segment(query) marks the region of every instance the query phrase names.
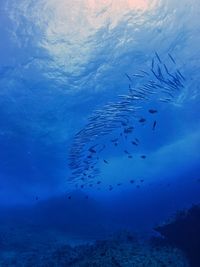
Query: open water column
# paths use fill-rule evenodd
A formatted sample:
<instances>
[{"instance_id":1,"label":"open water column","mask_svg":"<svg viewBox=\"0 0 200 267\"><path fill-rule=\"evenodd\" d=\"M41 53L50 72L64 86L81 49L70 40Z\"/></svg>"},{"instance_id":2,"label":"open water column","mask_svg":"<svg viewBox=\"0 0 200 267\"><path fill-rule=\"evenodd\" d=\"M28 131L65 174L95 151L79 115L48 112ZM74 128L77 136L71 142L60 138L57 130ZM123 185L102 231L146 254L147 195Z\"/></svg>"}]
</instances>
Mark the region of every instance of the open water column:
<instances>
[{"instance_id":1,"label":"open water column","mask_svg":"<svg viewBox=\"0 0 200 267\"><path fill-rule=\"evenodd\" d=\"M200 93L199 82L200 56L199 52L200 40L200 0L71 0L2 0L0 4L0 266L15 267L120 267L200 267Z\"/></svg>"}]
</instances>

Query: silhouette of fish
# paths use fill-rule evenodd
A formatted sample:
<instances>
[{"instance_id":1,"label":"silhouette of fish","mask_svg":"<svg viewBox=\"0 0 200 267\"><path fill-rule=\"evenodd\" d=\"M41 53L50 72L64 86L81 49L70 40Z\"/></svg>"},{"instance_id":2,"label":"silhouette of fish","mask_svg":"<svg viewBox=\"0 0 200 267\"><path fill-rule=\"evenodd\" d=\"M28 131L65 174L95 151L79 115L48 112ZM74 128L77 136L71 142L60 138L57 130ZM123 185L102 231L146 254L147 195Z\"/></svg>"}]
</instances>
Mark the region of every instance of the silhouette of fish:
<instances>
[{"instance_id":1,"label":"silhouette of fish","mask_svg":"<svg viewBox=\"0 0 200 267\"><path fill-rule=\"evenodd\" d=\"M104 163L108 164L108 161L104 159L104 161L103 159Z\"/></svg>"},{"instance_id":2,"label":"silhouette of fish","mask_svg":"<svg viewBox=\"0 0 200 267\"><path fill-rule=\"evenodd\" d=\"M132 185L135 181L134 180L130 180L130 182Z\"/></svg>"},{"instance_id":3,"label":"silhouette of fish","mask_svg":"<svg viewBox=\"0 0 200 267\"><path fill-rule=\"evenodd\" d=\"M131 83L132 83L132 79L130 77L126 72L125 74L126 76Z\"/></svg>"},{"instance_id":4,"label":"silhouette of fish","mask_svg":"<svg viewBox=\"0 0 200 267\"><path fill-rule=\"evenodd\" d=\"M138 122L142 123L146 122L146 119L144 118L142 118L138 120L140 121Z\"/></svg>"},{"instance_id":5,"label":"silhouette of fish","mask_svg":"<svg viewBox=\"0 0 200 267\"><path fill-rule=\"evenodd\" d=\"M113 186L111 185L109 185L109 191L113 190Z\"/></svg>"},{"instance_id":6,"label":"silhouette of fish","mask_svg":"<svg viewBox=\"0 0 200 267\"><path fill-rule=\"evenodd\" d=\"M149 109L149 113L154 114L158 112L156 109Z\"/></svg>"},{"instance_id":7,"label":"silhouette of fish","mask_svg":"<svg viewBox=\"0 0 200 267\"><path fill-rule=\"evenodd\" d=\"M155 129L157 122L155 120L152 127L152 130L156 130Z\"/></svg>"},{"instance_id":8,"label":"silhouette of fish","mask_svg":"<svg viewBox=\"0 0 200 267\"><path fill-rule=\"evenodd\" d=\"M140 143L139 139L135 138L135 141L138 143Z\"/></svg>"},{"instance_id":9,"label":"silhouette of fish","mask_svg":"<svg viewBox=\"0 0 200 267\"><path fill-rule=\"evenodd\" d=\"M160 58L157 52L155 52L155 54L160 64L161 63L162 63Z\"/></svg>"},{"instance_id":10,"label":"silhouette of fish","mask_svg":"<svg viewBox=\"0 0 200 267\"><path fill-rule=\"evenodd\" d=\"M174 59L170 53L168 53L168 55L173 63L176 64L175 60Z\"/></svg>"},{"instance_id":11,"label":"silhouette of fish","mask_svg":"<svg viewBox=\"0 0 200 267\"><path fill-rule=\"evenodd\" d=\"M141 155L141 158L144 159L146 158L146 155Z\"/></svg>"},{"instance_id":12,"label":"silhouette of fish","mask_svg":"<svg viewBox=\"0 0 200 267\"><path fill-rule=\"evenodd\" d=\"M111 142L116 143L118 140L118 138L114 138L116 139L112 139Z\"/></svg>"},{"instance_id":13,"label":"silhouette of fish","mask_svg":"<svg viewBox=\"0 0 200 267\"><path fill-rule=\"evenodd\" d=\"M96 151L91 147L87 150L92 153L96 153Z\"/></svg>"},{"instance_id":14,"label":"silhouette of fish","mask_svg":"<svg viewBox=\"0 0 200 267\"><path fill-rule=\"evenodd\" d=\"M139 144L134 141L131 142L131 143L136 146L139 146L137 145Z\"/></svg>"}]
</instances>

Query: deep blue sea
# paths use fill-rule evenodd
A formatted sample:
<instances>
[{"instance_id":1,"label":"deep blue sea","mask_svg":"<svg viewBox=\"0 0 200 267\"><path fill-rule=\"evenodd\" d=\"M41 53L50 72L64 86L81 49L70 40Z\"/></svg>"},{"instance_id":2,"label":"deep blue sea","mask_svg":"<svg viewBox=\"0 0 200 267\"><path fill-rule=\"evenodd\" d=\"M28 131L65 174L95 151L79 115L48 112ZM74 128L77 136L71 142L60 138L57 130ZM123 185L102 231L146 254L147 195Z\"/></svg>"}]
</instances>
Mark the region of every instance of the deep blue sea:
<instances>
[{"instance_id":1,"label":"deep blue sea","mask_svg":"<svg viewBox=\"0 0 200 267\"><path fill-rule=\"evenodd\" d=\"M110 258L102 254L102 246L110 250L114 242L135 244L132 239L127 241L127 233L137 235L140 241L145 243L147 238L161 236L154 228L170 221L177 212L184 211L200 203L200 55L200 4L199 0L55 0L1 0L0 7L0 266L78 266L93 267L119 266L123 267L158 266L187 266L184 249L175 253L173 249L181 249L178 245L162 253L176 257L161 264L161 260L145 262L141 259L141 252L150 257L151 252L142 252L146 244L137 253L126 256L130 263L124 264L122 248ZM100 250L101 260L90 252ZM176 256L183 252L184 256L181 264ZM106 244L93 247L100 240ZM81 252L77 252L77 245L83 245ZM200 262L190 266L199 267Z\"/></svg>"}]
</instances>

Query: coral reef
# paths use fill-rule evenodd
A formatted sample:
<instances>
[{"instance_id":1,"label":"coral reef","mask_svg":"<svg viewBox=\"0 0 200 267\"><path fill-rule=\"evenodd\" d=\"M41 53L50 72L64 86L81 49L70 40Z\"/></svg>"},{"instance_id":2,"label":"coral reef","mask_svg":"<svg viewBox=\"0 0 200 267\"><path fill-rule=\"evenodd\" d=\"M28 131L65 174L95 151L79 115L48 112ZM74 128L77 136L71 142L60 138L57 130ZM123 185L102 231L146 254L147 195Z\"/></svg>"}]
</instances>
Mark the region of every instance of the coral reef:
<instances>
[{"instance_id":1,"label":"coral reef","mask_svg":"<svg viewBox=\"0 0 200 267\"><path fill-rule=\"evenodd\" d=\"M136 236L126 231L123 231L105 240L101 240L97 241L92 244L78 245L73 247L69 245L58 243L60 242L54 242L46 244L36 244L32 243L32 247L30 247L30 242L27 248L15 246L15 248L6 246L6 250L1 250L0 255L0 266L19 267L23 266L26 267L34 266L41 267L94 267L153 267L189 267L187 260L179 249L170 246L164 245L161 246L150 243L146 241L139 241ZM24 242L27 240L24 237Z\"/></svg>"}]
</instances>

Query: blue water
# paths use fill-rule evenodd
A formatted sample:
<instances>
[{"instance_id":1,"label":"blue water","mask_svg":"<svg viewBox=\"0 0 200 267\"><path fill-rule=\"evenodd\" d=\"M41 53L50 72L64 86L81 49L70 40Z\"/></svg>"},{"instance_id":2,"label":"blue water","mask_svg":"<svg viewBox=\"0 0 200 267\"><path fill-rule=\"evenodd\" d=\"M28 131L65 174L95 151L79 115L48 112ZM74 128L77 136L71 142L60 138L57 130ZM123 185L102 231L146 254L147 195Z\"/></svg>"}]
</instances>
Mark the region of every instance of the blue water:
<instances>
[{"instance_id":1,"label":"blue water","mask_svg":"<svg viewBox=\"0 0 200 267\"><path fill-rule=\"evenodd\" d=\"M13 209L20 210L20 218L29 218L24 223L36 222L58 228L64 228L72 240L76 239L85 240L98 238L119 229L129 229L143 233L151 232L154 226L166 220L178 210L189 207L200 202L200 115L199 72L200 62L199 49L200 39L199 30L200 24L199 20L200 6L198 0L166 1L99 1L37 0L2 0L0 6L0 181L0 204L3 216ZM137 97L129 104L134 111L124 111L114 105L122 100L119 95L131 96L150 81L161 83L160 87L149 89L144 98ZM115 114L128 113L129 119L124 126L119 122L114 126ZM95 148L95 160L89 158L89 163L84 163L90 147ZM158 74L160 66L166 83L162 83L152 72L153 66ZM124 135L124 128L134 126L133 132ZM181 86L168 84L174 79L170 74L177 78L176 83L181 82ZM95 167L84 175L86 166L90 168L97 161ZM112 125L114 129L102 134L108 125ZM130 143L136 138L140 141L137 146ZM157 109L155 114L150 114L149 109ZM87 132L89 122L93 130ZM142 118L147 119L143 124L138 120ZM98 115L91 123L91 119L94 114ZM69 167L71 162L75 162L73 168ZM115 146L111 140L117 138ZM164 87L168 92L162 93ZM152 129L155 120L156 128ZM169 73L164 68L165 63ZM77 169L79 173L72 174ZM147 156L142 160L141 155Z\"/></svg>"}]
</instances>

